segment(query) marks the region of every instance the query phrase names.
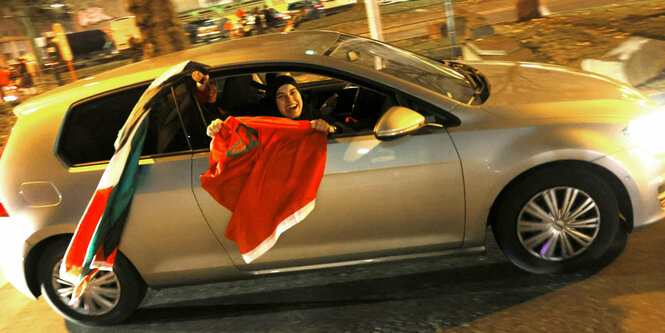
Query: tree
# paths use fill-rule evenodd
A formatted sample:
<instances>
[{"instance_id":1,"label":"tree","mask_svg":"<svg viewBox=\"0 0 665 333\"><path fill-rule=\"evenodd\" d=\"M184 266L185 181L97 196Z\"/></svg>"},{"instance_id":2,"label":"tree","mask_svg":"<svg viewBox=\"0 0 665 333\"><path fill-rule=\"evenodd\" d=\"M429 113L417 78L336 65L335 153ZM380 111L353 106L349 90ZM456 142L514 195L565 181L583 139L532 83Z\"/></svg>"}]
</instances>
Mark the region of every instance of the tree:
<instances>
[{"instance_id":1,"label":"tree","mask_svg":"<svg viewBox=\"0 0 665 333\"><path fill-rule=\"evenodd\" d=\"M40 47L38 47L35 41L35 37L37 37L33 24L30 18L26 12L26 6L22 0L11 0L9 4L12 11L17 19L23 26L29 41L35 57L35 59L40 66L43 64L43 56Z\"/></svg>"},{"instance_id":2,"label":"tree","mask_svg":"<svg viewBox=\"0 0 665 333\"><path fill-rule=\"evenodd\" d=\"M540 11L540 7L539 0L517 0L516 7L518 22L526 21L542 17L542 13Z\"/></svg>"},{"instance_id":3,"label":"tree","mask_svg":"<svg viewBox=\"0 0 665 333\"><path fill-rule=\"evenodd\" d=\"M186 49L190 47L189 41L186 37L185 32L175 10L171 0L126 0L127 8L135 17L136 24L140 31L143 37L143 48L144 58L148 58L173 52Z\"/></svg>"}]
</instances>

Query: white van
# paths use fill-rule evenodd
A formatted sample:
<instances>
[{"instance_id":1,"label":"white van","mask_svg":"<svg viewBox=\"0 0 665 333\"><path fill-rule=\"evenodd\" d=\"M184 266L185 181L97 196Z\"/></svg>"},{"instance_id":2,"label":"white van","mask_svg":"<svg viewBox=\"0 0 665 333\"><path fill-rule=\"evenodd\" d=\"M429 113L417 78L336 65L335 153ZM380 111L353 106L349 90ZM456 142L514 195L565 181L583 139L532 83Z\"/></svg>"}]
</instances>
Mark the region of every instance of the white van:
<instances>
[{"instance_id":1,"label":"white van","mask_svg":"<svg viewBox=\"0 0 665 333\"><path fill-rule=\"evenodd\" d=\"M135 16L127 16L112 20L110 25L111 31L111 36L116 46L118 52L129 49L130 45L129 45L128 41L130 37L140 35L140 33L135 23Z\"/></svg>"}]
</instances>

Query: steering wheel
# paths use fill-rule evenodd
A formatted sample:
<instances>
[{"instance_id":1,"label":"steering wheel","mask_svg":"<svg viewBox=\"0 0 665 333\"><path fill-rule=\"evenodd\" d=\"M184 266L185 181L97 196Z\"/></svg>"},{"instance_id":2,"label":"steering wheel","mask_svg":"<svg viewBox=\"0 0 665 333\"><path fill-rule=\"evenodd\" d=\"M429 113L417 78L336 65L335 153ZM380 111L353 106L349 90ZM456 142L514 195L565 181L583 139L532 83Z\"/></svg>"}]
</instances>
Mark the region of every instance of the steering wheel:
<instances>
[{"instance_id":1,"label":"steering wheel","mask_svg":"<svg viewBox=\"0 0 665 333\"><path fill-rule=\"evenodd\" d=\"M337 106L337 101L339 97L338 93L336 92L335 92L324 101L319 110L320 110L321 114L325 115L329 115L333 113L336 110Z\"/></svg>"},{"instance_id":2,"label":"steering wheel","mask_svg":"<svg viewBox=\"0 0 665 333\"><path fill-rule=\"evenodd\" d=\"M348 83L339 91L334 93L329 97L326 100L321 106L320 111L326 121L332 123L346 133L354 131L342 121L335 119L335 114L340 115L349 114L347 115L352 115L359 95L360 87Z\"/></svg>"},{"instance_id":3,"label":"steering wheel","mask_svg":"<svg viewBox=\"0 0 665 333\"><path fill-rule=\"evenodd\" d=\"M337 111L340 113L346 111L350 114L352 114L359 94L360 88L348 82L340 91L334 93L329 97L326 100L320 107L320 112L324 114L331 114ZM346 100L342 103L347 103L351 105L339 105L340 96ZM340 107L348 107L349 110L339 110ZM352 89L356 90L350 94L346 91L350 91Z\"/></svg>"}]
</instances>

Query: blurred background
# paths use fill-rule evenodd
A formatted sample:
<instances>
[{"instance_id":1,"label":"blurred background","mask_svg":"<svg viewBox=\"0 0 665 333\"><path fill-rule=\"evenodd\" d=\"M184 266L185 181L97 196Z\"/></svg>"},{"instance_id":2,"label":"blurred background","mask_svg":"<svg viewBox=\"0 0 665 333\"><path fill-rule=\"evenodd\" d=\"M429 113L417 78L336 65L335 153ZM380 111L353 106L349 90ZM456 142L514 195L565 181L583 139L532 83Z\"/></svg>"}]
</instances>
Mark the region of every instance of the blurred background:
<instances>
[{"instance_id":1,"label":"blurred background","mask_svg":"<svg viewBox=\"0 0 665 333\"><path fill-rule=\"evenodd\" d=\"M605 75L633 86L662 103L665 99L665 3L660 0L444 0L84 0L0 0L0 141L1 146L14 120L11 107L45 91L87 76L144 59L201 45L266 33L316 29L333 30L379 39L396 46L437 59L533 61L573 67Z\"/></svg>"}]
</instances>

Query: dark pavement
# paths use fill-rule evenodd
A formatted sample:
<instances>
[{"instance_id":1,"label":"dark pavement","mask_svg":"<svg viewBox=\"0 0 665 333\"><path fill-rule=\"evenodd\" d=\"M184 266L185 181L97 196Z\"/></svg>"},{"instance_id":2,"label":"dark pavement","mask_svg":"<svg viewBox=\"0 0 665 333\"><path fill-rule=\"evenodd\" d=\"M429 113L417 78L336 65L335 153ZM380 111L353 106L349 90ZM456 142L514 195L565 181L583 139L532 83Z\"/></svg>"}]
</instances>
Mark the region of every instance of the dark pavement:
<instances>
[{"instance_id":1,"label":"dark pavement","mask_svg":"<svg viewBox=\"0 0 665 333\"><path fill-rule=\"evenodd\" d=\"M661 259L665 249L665 223L660 223L618 241L606 267L589 267L586 271L556 275L533 275L517 269L504 258L491 239L487 255L449 259L433 259L330 270L241 281L151 291L141 307L128 323L113 327L88 327L67 323L50 310L44 301L29 301L8 285L0 287L0 332L183 332L187 331L210 332L533 332L614 332L647 333L664 331L665 315L662 311L665 300L665 262Z\"/></svg>"}]
</instances>

